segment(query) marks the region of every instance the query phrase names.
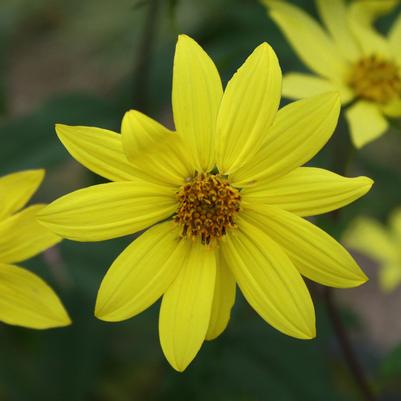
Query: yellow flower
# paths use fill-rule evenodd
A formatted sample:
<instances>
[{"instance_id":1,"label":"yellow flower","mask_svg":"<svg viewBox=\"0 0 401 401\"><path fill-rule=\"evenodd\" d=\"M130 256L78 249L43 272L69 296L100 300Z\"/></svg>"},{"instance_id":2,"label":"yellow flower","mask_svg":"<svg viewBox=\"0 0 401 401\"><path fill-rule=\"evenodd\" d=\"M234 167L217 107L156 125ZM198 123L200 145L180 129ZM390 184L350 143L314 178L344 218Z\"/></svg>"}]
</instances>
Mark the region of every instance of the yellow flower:
<instances>
[{"instance_id":1,"label":"yellow flower","mask_svg":"<svg viewBox=\"0 0 401 401\"><path fill-rule=\"evenodd\" d=\"M283 95L293 99L297 99L332 90L340 91L342 105L353 102L347 109L345 115L349 125L352 139L355 146L359 148L376 139L385 133L389 125L386 117L401 117L401 13L386 38L372 27L375 18L389 11L398 1L388 0L355 1L346 6L344 0L316 0L317 7L325 29L301 9L284 1L272 0L261 0L267 7L271 17L279 26L301 60L315 75L300 73L289 73L283 79Z\"/></svg>"},{"instance_id":2,"label":"yellow flower","mask_svg":"<svg viewBox=\"0 0 401 401\"><path fill-rule=\"evenodd\" d=\"M338 93L329 93L293 103L278 111L281 92L281 71L274 52L266 42L257 47L229 82L224 92L218 72L213 62L197 43L185 35L180 35L174 61L172 102L176 133L135 110L127 111L122 123L122 135L98 128L57 125L59 138L74 157L91 170L115 182L97 185L76 191L57 200L41 212L41 222L61 236L78 241L98 241L130 234L151 227L122 252L110 268L100 287L95 313L98 318L108 321L121 321L140 313L162 297L159 324L161 346L170 364L181 372L192 361L204 341L216 338L226 328L234 302L237 283L248 302L267 322L282 332L305 340L315 336L315 320L313 304L301 274L315 281L337 287L354 287L366 281L366 277L346 250L329 235L302 218L336 209L360 197L370 189L372 181L365 177L349 179L319 168L299 167L314 156L328 140L336 126L340 107Z\"/></svg>"},{"instance_id":3,"label":"yellow flower","mask_svg":"<svg viewBox=\"0 0 401 401\"><path fill-rule=\"evenodd\" d=\"M352 248L370 257L380 265L379 276L379 283L384 291L391 291L397 287L401 282L401 208L399 208L391 214L389 221L389 228L386 228L376 221L370 218L362 217L354 221L344 235L344 242Z\"/></svg>"},{"instance_id":4,"label":"yellow flower","mask_svg":"<svg viewBox=\"0 0 401 401\"><path fill-rule=\"evenodd\" d=\"M57 296L49 286L36 275L25 269L14 265L14 263L20 262L36 255L59 242L60 238L52 233L37 222L36 215L46 205L40 204L33 205L21 210L29 200L40 184L44 176L44 170L30 170L7 175L0 178L0 314L0 320L6 323L38 329L65 326L71 323L68 315Z\"/></svg>"}]
</instances>

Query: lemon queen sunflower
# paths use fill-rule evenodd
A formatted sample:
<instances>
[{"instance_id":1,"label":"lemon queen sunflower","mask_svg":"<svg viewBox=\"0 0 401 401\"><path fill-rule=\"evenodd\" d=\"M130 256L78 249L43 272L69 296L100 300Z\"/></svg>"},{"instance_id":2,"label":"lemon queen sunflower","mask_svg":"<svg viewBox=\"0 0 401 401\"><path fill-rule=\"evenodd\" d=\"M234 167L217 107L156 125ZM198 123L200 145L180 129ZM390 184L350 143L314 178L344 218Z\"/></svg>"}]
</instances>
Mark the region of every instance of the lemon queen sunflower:
<instances>
[{"instance_id":1,"label":"lemon queen sunflower","mask_svg":"<svg viewBox=\"0 0 401 401\"><path fill-rule=\"evenodd\" d=\"M322 28L317 22L301 9L285 1L275 0L261 0L266 6L272 19L276 22L302 61L316 75L301 73L288 73L283 80L283 95L289 98L297 99L332 90L338 90L341 94L341 101L344 106L351 102L345 113L354 145L359 148L381 136L389 127L388 118L401 118L401 13L386 37L378 33L372 26L375 18L389 11L397 4L397 0L373 0L353 1L348 4L343 0L316 0L317 9L326 29Z\"/></svg>"},{"instance_id":2,"label":"lemon queen sunflower","mask_svg":"<svg viewBox=\"0 0 401 401\"><path fill-rule=\"evenodd\" d=\"M269 45L264 43L257 47L229 82L224 92L218 72L212 61L196 42L186 36L179 36L174 61L172 102L176 131L172 132L138 111L130 111L124 116L121 135L97 128L57 125L59 138L74 157L93 171L116 182L97 185L76 191L57 200L41 212L40 221L63 237L81 241L97 241L129 234L151 227L123 251L109 269L99 289L95 313L98 318L108 321L121 321L140 313L162 297L159 324L161 346L170 364L179 371L184 370L198 352L204 340L216 338L226 328L234 302L237 283L252 307L271 325L290 336L305 339L315 337L315 320L313 304L301 274L324 284L340 287L354 287L364 282L366 277L342 245L301 217L327 212L351 202L368 191L373 181L364 177L349 179L321 169L300 166L314 156L330 137L336 125L340 106L338 94L330 93L293 103L278 111L281 89L281 73L277 58Z\"/></svg>"},{"instance_id":3,"label":"lemon queen sunflower","mask_svg":"<svg viewBox=\"0 0 401 401\"><path fill-rule=\"evenodd\" d=\"M36 255L60 241L60 237L52 233L36 221L36 214L46 205L40 204L33 205L21 210L39 186L44 176L44 170L28 170L7 175L0 178L0 321L10 324L40 329L70 325L70 320L58 297L48 285L36 275L26 269L13 265Z\"/></svg>"}]
</instances>

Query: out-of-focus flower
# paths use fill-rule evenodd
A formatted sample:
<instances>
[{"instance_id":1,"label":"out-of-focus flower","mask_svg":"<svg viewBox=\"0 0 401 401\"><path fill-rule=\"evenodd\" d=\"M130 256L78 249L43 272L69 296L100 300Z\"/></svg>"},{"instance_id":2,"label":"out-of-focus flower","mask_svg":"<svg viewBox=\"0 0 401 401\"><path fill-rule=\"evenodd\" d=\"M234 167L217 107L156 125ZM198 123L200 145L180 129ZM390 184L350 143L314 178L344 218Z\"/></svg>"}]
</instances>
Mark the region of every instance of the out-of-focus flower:
<instances>
[{"instance_id":1,"label":"out-of-focus flower","mask_svg":"<svg viewBox=\"0 0 401 401\"><path fill-rule=\"evenodd\" d=\"M283 77L283 95L290 98L297 99L332 90L338 90L341 96L343 106L351 102L345 113L349 125L353 143L359 148L381 136L389 128L387 117L401 117L401 13L386 38L373 28L374 19L391 10L397 2L396 0L374 0L354 1L347 6L343 0L316 0L317 7L325 28L299 8L285 1L271 0L261 0L266 6L271 17L279 26L299 57L310 70L318 76L302 73L290 73Z\"/></svg>"},{"instance_id":2,"label":"out-of-focus flower","mask_svg":"<svg viewBox=\"0 0 401 401\"><path fill-rule=\"evenodd\" d=\"M380 265L380 269L378 273L379 282L383 290L390 291L396 288L401 282L401 208L399 208L391 214L389 221L389 226L385 227L373 219L365 217L362 217L352 222L349 228L344 235L344 243L350 247L370 257Z\"/></svg>"},{"instance_id":3,"label":"out-of-focus flower","mask_svg":"<svg viewBox=\"0 0 401 401\"><path fill-rule=\"evenodd\" d=\"M39 186L44 176L44 170L29 170L7 175L0 178L0 312L0 320L6 323L38 329L42 329L65 326L71 323L68 315L57 296L49 286L38 276L23 268L13 265L32 257L59 242L60 238L38 223L35 215L46 206L42 204L36 204L21 210Z\"/></svg>"},{"instance_id":4,"label":"out-of-focus flower","mask_svg":"<svg viewBox=\"0 0 401 401\"><path fill-rule=\"evenodd\" d=\"M266 42L257 47L229 82L224 92L218 72L213 62L199 45L184 34L178 40L175 54L172 101L176 132L172 132L150 118L134 110L127 112L122 123L122 135L98 128L57 126L59 138L74 157L91 170L115 182L85 188L60 198L41 212L40 221L61 236L80 241L97 241L131 234L151 226L116 259L103 280L98 294L95 315L105 321L121 321L140 313L162 297L159 322L160 342L165 355L172 366L181 372L193 360L205 339L210 340L220 335L227 325L235 298L237 283L248 302L267 322L285 334L304 339L315 337L315 318L313 304L301 274L323 284L338 287L354 287L366 282L366 277L346 250L329 235L302 218L340 208L363 195L371 188L372 181L367 177L346 178L323 169L300 167L314 156L332 135L338 119L340 104L338 93L328 93L293 103L278 111L281 93L281 71L274 51Z\"/></svg>"}]
</instances>

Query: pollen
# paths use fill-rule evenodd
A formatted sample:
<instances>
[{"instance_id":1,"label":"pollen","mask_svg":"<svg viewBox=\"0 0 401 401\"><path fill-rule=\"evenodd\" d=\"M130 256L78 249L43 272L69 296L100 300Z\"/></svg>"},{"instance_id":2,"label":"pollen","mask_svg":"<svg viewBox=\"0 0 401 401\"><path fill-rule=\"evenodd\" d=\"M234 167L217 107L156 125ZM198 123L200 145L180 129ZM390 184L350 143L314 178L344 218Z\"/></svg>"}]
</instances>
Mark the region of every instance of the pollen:
<instances>
[{"instance_id":1,"label":"pollen","mask_svg":"<svg viewBox=\"0 0 401 401\"><path fill-rule=\"evenodd\" d=\"M373 55L372 56L364 58L355 63L352 68L348 83L358 96L365 99L381 103L386 103L398 97L401 93L401 76L400 67L393 62Z\"/></svg>"},{"instance_id":2,"label":"pollen","mask_svg":"<svg viewBox=\"0 0 401 401\"><path fill-rule=\"evenodd\" d=\"M181 226L181 236L186 238L195 239L200 239L201 243L208 245L213 242L222 238L230 228L236 227L235 222L235 216L240 209L240 195L239 190L231 186L228 180L223 175L218 175L201 173L193 178L181 187L177 194L178 203L179 205L174 220Z\"/></svg>"}]
</instances>

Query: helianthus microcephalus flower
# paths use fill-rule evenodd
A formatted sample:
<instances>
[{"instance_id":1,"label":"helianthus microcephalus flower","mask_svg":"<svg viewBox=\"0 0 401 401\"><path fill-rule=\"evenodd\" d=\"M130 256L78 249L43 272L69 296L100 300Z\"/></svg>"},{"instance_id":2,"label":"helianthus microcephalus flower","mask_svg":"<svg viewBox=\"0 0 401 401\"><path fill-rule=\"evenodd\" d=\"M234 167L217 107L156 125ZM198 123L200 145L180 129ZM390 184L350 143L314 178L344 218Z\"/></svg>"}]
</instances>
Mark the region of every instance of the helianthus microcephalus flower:
<instances>
[{"instance_id":1,"label":"helianthus microcephalus flower","mask_svg":"<svg viewBox=\"0 0 401 401\"><path fill-rule=\"evenodd\" d=\"M122 135L97 128L58 125L56 129L61 141L75 158L91 170L115 182L82 189L58 199L41 212L40 221L61 236L80 241L97 241L130 234L151 227L122 252L109 269L99 289L95 313L98 318L108 321L121 321L140 313L162 297L159 322L160 342L166 358L175 369L183 371L194 358L204 341L216 338L226 328L234 302L237 283L248 302L267 322L282 332L297 338L307 339L315 336L315 316L310 294L300 274L323 284L339 287L354 287L366 281L366 277L346 250L329 235L302 218L336 209L366 194L373 182L367 177L346 178L319 168L299 167L315 155L331 136L339 115L340 103L338 93L329 93L293 103L278 111L281 92L281 71L274 52L266 42L257 47L228 83L224 92L218 72L213 62L195 41L182 34L178 40L174 62L172 103L176 132L172 132L140 112L132 110L125 114L122 124Z\"/></svg>"},{"instance_id":2,"label":"helianthus microcephalus flower","mask_svg":"<svg viewBox=\"0 0 401 401\"><path fill-rule=\"evenodd\" d=\"M283 79L283 95L292 99L297 99L331 90L338 90L341 95L341 101L343 105L351 103L345 112L354 145L359 148L383 135L389 127L388 118L401 118L401 13L386 37L377 32L372 25L375 18L391 9L398 2L394 0L375 0L353 1L348 5L342 0L316 0L318 11L326 29L322 28L314 19L301 9L285 1L273 0L261 0L266 6L271 17L279 26L289 42L305 65L316 75L301 73L289 73Z\"/></svg>"},{"instance_id":3,"label":"helianthus microcephalus flower","mask_svg":"<svg viewBox=\"0 0 401 401\"><path fill-rule=\"evenodd\" d=\"M0 178L0 316L0 321L10 324L38 329L66 326L71 323L68 315L57 296L53 291L43 280L33 273L14 264L25 260L36 255L59 242L60 238L38 223L35 216L46 205L36 204L21 210L39 186L44 176L44 170L28 170L7 175Z\"/></svg>"},{"instance_id":4,"label":"helianthus microcephalus flower","mask_svg":"<svg viewBox=\"0 0 401 401\"><path fill-rule=\"evenodd\" d=\"M384 291L392 291L401 284L401 208L398 208L390 214L388 227L384 226L374 219L367 217L360 217L351 223L344 235L344 240L345 244L371 258L379 264L380 268L378 272L379 284Z\"/></svg>"}]
</instances>

